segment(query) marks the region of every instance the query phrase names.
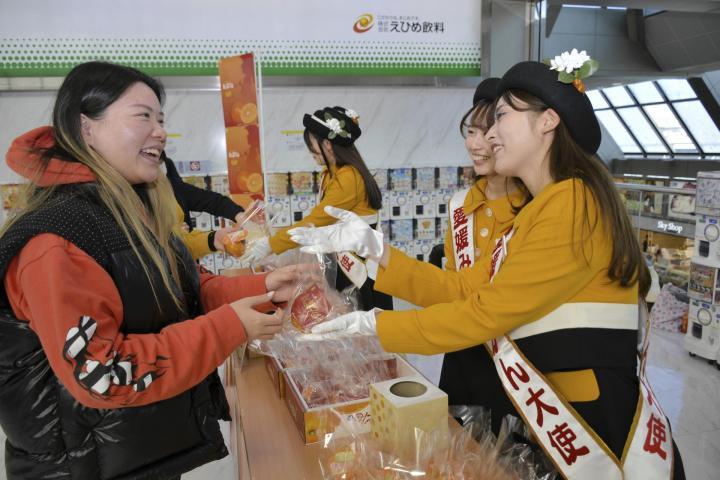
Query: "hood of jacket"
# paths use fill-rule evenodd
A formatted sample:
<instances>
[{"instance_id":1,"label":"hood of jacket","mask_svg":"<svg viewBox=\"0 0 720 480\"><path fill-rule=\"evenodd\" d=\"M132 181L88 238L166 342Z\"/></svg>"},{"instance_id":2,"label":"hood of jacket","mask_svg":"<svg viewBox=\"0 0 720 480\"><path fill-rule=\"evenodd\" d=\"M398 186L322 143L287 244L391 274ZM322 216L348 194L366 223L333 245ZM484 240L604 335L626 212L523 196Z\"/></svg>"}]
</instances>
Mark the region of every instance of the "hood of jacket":
<instances>
[{"instance_id":1,"label":"hood of jacket","mask_svg":"<svg viewBox=\"0 0 720 480\"><path fill-rule=\"evenodd\" d=\"M13 141L6 155L6 162L12 170L40 187L45 187L53 185L94 182L97 177L88 167L80 163L54 157L49 160L45 169L41 171L42 163L42 151L55 145L54 129L49 126L43 126L32 130L20 136Z\"/></svg>"}]
</instances>

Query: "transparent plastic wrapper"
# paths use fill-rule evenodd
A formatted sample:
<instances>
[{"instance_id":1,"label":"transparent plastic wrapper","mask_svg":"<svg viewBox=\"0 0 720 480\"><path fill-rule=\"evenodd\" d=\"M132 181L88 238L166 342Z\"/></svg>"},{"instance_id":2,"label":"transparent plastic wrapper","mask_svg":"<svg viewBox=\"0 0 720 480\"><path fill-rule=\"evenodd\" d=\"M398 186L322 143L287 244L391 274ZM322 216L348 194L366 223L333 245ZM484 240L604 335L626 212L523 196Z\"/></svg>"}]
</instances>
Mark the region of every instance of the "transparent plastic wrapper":
<instances>
[{"instance_id":1,"label":"transparent plastic wrapper","mask_svg":"<svg viewBox=\"0 0 720 480\"><path fill-rule=\"evenodd\" d=\"M378 358L373 355L367 356L360 352L346 352L343 356L339 345L329 345L325 355L320 354L321 361L314 359L309 359L309 363L289 371L303 398L309 408L348 402L369 398L369 384L387 380L395 377L396 373L389 363L388 358ZM328 358L327 352L336 352L332 359Z\"/></svg>"},{"instance_id":2,"label":"transparent plastic wrapper","mask_svg":"<svg viewBox=\"0 0 720 480\"><path fill-rule=\"evenodd\" d=\"M439 480L551 480L555 478L553 473L539 475L535 466L530 464L531 449L527 444L513 443L509 434L518 430L522 425L509 421L505 427L504 441L498 441L492 433L489 412L481 407L451 407L450 413L462 422L463 427L451 430L449 442L445 433L415 430L415 454L410 458L400 458L392 452L383 451L378 443L369 435L356 432L349 436L338 438L327 434L319 460L322 474L325 480L338 480L342 479L363 480L428 479Z\"/></svg>"},{"instance_id":3,"label":"transparent plastic wrapper","mask_svg":"<svg viewBox=\"0 0 720 480\"><path fill-rule=\"evenodd\" d=\"M517 477L522 479L553 480L562 478L557 472L551 461L538 444L531 440L532 436L528 428L519 417L512 415L506 415L503 419L500 431L498 435L498 444L502 457L506 459L509 464L513 465Z\"/></svg>"},{"instance_id":4,"label":"transparent plastic wrapper","mask_svg":"<svg viewBox=\"0 0 720 480\"><path fill-rule=\"evenodd\" d=\"M283 307L285 314L283 318L284 323L283 328L275 337L276 343L283 342L293 349L300 346L297 337L302 334L309 332L312 327L317 324L356 309L357 302L354 296L341 294L332 287L337 269L337 264L334 257L301 253L298 248L273 257L265 266L270 270L292 265L302 265L294 288L294 292L288 304ZM250 344L250 348L253 352L268 355L272 354L267 341L255 341ZM276 346L276 350L282 350L283 346Z\"/></svg>"},{"instance_id":5,"label":"transparent plastic wrapper","mask_svg":"<svg viewBox=\"0 0 720 480\"><path fill-rule=\"evenodd\" d=\"M257 240L270 236L267 219L266 218L264 201L256 200L250 204L237 224L238 230L225 237L224 244L226 253L238 257L242 256L250 245Z\"/></svg>"},{"instance_id":6,"label":"transparent plastic wrapper","mask_svg":"<svg viewBox=\"0 0 720 480\"><path fill-rule=\"evenodd\" d=\"M371 357L379 357L386 354L376 336L350 337L310 342L299 340L299 336L293 327L277 334L273 340L267 341L267 352L275 357L283 368L304 367L333 363L341 359L353 359L357 361Z\"/></svg>"},{"instance_id":7,"label":"transparent plastic wrapper","mask_svg":"<svg viewBox=\"0 0 720 480\"><path fill-rule=\"evenodd\" d=\"M309 333L313 326L354 310L355 306L347 297L343 297L333 286L337 268L337 264L334 256L328 256L304 254L300 254L300 263L304 265L317 265L317 268L304 268L299 277L294 295L288 306L288 319L298 332Z\"/></svg>"}]
</instances>

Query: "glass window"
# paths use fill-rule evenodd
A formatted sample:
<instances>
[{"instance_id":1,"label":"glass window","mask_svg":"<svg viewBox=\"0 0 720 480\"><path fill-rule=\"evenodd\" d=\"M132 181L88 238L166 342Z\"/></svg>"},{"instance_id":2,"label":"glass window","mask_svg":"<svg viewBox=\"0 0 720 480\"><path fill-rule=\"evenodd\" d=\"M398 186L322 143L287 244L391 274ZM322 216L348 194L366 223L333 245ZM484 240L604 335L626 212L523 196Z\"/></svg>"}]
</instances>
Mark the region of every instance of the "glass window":
<instances>
[{"instance_id":1,"label":"glass window","mask_svg":"<svg viewBox=\"0 0 720 480\"><path fill-rule=\"evenodd\" d=\"M673 104L678 113L687 127L690 131L702 150L707 153L720 153L720 132L708 113L702 105L700 101L694 100L695 101L677 102Z\"/></svg>"},{"instance_id":2,"label":"glass window","mask_svg":"<svg viewBox=\"0 0 720 480\"><path fill-rule=\"evenodd\" d=\"M696 98L695 92L685 79L663 79L657 81L669 100L679 100Z\"/></svg>"},{"instance_id":3,"label":"glass window","mask_svg":"<svg viewBox=\"0 0 720 480\"><path fill-rule=\"evenodd\" d=\"M682 127L677 119L667 104L660 104L658 105L651 105L643 107L646 112L654 124L671 148L676 153L696 153L697 151L687 133Z\"/></svg>"},{"instance_id":4,"label":"glass window","mask_svg":"<svg viewBox=\"0 0 720 480\"><path fill-rule=\"evenodd\" d=\"M626 129L622 124L615 113L611 110L600 110L595 113L605 128L610 134L620 149L625 153L642 153L641 149L640 149Z\"/></svg>"},{"instance_id":5,"label":"glass window","mask_svg":"<svg viewBox=\"0 0 720 480\"><path fill-rule=\"evenodd\" d=\"M634 102L627 92L623 86L614 87L603 89L603 93L607 96L612 104L616 107L620 107L625 106L634 105Z\"/></svg>"},{"instance_id":6,"label":"glass window","mask_svg":"<svg viewBox=\"0 0 720 480\"><path fill-rule=\"evenodd\" d=\"M638 107L625 107L617 110L625 123L631 129L634 136L641 144L644 150L649 153L668 153L667 149L657 134Z\"/></svg>"},{"instance_id":7,"label":"glass window","mask_svg":"<svg viewBox=\"0 0 720 480\"><path fill-rule=\"evenodd\" d=\"M664 100L653 83L649 81L630 85L629 87L639 103L652 103L663 102Z\"/></svg>"},{"instance_id":8,"label":"glass window","mask_svg":"<svg viewBox=\"0 0 720 480\"><path fill-rule=\"evenodd\" d=\"M609 105L602 96L600 92L596 90L587 91L588 98L589 98L594 109L598 109L609 108Z\"/></svg>"}]
</instances>

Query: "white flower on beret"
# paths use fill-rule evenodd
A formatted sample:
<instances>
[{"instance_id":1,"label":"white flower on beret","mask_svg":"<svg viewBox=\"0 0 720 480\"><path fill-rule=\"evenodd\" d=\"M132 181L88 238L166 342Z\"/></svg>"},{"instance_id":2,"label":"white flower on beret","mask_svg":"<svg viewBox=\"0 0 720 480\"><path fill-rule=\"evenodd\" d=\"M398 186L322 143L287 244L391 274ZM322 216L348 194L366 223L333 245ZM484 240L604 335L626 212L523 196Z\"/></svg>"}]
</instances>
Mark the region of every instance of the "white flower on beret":
<instances>
[{"instance_id":1,"label":"white flower on beret","mask_svg":"<svg viewBox=\"0 0 720 480\"><path fill-rule=\"evenodd\" d=\"M564 52L550 60L551 70L564 71L569 74L575 70L581 68L586 61L591 59L585 50L578 52L575 48L570 52Z\"/></svg>"},{"instance_id":2,"label":"white flower on beret","mask_svg":"<svg viewBox=\"0 0 720 480\"><path fill-rule=\"evenodd\" d=\"M336 134L340 134L342 131L342 127L339 120L335 118L331 118L325 121L328 128L334 132Z\"/></svg>"}]
</instances>

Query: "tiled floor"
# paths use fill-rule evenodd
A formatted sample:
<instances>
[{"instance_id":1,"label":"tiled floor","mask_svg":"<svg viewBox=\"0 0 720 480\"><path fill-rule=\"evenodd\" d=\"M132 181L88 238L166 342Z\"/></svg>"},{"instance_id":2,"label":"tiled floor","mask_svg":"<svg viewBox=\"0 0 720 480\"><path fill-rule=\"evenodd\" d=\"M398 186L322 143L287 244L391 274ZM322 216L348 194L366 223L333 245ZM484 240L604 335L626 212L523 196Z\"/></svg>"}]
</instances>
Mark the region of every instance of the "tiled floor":
<instances>
[{"instance_id":1,"label":"tiled floor","mask_svg":"<svg viewBox=\"0 0 720 480\"><path fill-rule=\"evenodd\" d=\"M720 371L698 358L690 358L682 346L682 335L665 332L653 331L648 374L653 388L672 424L675 439L683 456L687 478L691 480L715 480L720 478L720 404ZM232 459L228 458L207 465L183 476L183 480L232 480L234 468ZM439 377L442 356L426 357L411 354L410 361L429 378L437 383ZM5 479L4 460L0 454L0 479ZM4 442L4 436L0 430L0 441Z\"/></svg>"}]
</instances>

